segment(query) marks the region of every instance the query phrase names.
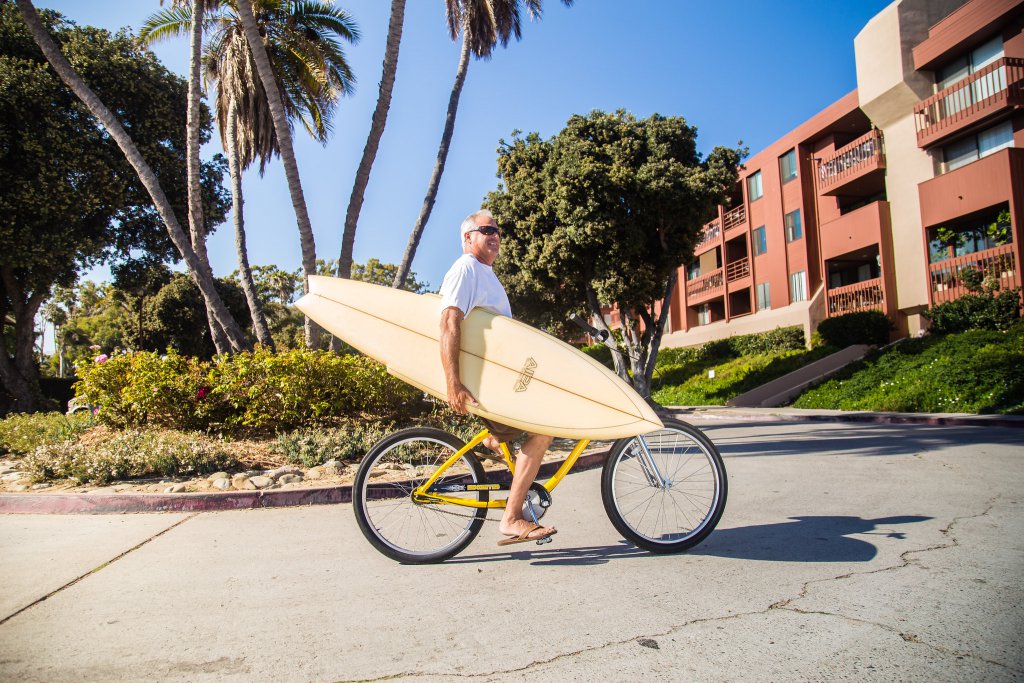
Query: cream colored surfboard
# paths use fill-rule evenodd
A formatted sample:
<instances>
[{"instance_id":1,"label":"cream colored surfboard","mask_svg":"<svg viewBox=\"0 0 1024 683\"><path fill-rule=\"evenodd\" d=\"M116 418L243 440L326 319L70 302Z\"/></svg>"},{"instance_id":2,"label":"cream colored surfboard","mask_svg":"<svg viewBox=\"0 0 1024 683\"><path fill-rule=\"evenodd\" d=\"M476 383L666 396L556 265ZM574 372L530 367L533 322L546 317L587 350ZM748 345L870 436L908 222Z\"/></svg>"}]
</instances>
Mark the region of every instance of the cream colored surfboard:
<instances>
[{"instance_id":1,"label":"cream colored surfboard","mask_svg":"<svg viewBox=\"0 0 1024 683\"><path fill-rule=\"evenodd\" d=\"M471 412L534 433L573 438L611 439L635 435L662 428L661 421L647 403L617 375L587 355L553 337L512 319L474 308L462 323L460 373L464 384L480 403ZM365 283L313 275L310 279L310 292L295 303L302 312L353 347L384 364L392 375L442 400L446 398L446 383L441 363L439 342L440 298Z\"/></svg>"}]
</instances>

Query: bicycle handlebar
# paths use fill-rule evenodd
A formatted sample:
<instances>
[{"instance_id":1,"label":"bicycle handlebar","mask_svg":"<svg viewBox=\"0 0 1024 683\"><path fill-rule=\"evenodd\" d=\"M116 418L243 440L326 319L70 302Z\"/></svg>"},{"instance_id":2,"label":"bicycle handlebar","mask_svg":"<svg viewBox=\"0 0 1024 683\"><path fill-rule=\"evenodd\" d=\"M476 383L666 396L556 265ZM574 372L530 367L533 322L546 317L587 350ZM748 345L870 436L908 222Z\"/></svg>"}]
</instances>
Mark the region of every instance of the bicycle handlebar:
<instances>
[{"instance_id":1,"label":"bicycle handlebar","mask_svg":"<svg viewBox=\"0 0 1024 683\"><path fill-rule=\"evenodd\" d=\"M606 341L609 335L608 330L599 330L591 325L583 318L577 314L573 314L569 319L573 323L599 341L602 342Z\"/></svg>"}]
</instances>

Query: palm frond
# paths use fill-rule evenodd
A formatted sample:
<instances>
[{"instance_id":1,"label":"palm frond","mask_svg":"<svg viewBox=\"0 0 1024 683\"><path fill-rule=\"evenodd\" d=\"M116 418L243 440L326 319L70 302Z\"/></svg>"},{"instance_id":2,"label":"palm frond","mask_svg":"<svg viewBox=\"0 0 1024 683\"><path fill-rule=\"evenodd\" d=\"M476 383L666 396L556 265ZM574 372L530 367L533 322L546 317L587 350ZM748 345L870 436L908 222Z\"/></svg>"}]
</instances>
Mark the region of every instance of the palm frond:
<instances>
[{"instance_id":1,"label":"palm frond","mask_svg":"<svg viewBox=\"0 0 1024 683\"><path fill-rule=\"evenodd\" d=\"M139 40L146 45L150 45L162 40L188 35L191 30L192 18L191 5L186 5L162 10L148 17L141 27L139 34Z\"/></svg>"}]
</instances>

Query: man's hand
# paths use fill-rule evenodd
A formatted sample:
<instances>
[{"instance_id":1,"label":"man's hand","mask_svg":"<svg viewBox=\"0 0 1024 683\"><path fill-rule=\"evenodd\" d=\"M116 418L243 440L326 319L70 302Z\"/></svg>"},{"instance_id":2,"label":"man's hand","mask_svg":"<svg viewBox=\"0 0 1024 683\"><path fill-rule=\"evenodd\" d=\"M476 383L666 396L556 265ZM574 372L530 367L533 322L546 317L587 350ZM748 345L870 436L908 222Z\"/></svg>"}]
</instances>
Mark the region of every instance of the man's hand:
<instances>
[{"instance_id":1,"label":"man's hand","mask_svg":"<svg viewBox=\"0 0 1024 683\"><path fill-rule=\"evenodd\" d=\"M460 382L449 383L447 391L448 404L457 414L464 415L468 412L467 405L477 406L479 404L466 387Z\"/></svg>"}]
</instances>

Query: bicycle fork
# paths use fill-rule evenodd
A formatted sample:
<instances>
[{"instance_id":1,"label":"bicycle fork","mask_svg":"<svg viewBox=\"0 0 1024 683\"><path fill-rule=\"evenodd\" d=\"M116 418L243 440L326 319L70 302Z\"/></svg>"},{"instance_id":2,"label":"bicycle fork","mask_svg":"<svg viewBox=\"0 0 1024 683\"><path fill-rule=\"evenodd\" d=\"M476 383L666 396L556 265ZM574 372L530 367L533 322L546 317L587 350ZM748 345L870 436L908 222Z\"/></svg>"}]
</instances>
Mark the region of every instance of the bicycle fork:
<instances>
[{"instance_id":1,"label":"bicycle fork","mask_svg":"<svg viewBox=\"0 0 1024 683\"><path fill-rule=\"evenodd\" d=\"M656 462L651 453L646 438L642 435L638 435L635 440L638 443L640 452L638 458L645 476L651 486L664 489L671 488L672 482L663 476L658 467Z\"/></svg>"}]
</instances>

